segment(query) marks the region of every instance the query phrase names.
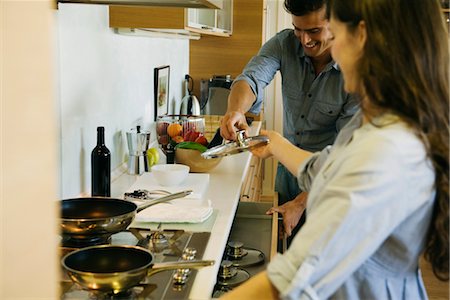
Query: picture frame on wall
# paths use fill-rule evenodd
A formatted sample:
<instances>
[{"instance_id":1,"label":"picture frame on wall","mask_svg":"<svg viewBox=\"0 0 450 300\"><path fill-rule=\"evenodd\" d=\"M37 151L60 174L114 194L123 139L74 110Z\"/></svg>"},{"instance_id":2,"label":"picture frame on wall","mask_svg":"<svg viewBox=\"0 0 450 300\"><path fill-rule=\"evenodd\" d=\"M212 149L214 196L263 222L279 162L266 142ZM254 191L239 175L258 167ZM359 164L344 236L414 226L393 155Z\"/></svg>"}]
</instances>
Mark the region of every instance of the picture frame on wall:
<instances>
[{"instance_id":1,"label":"picture frame on wall","mask_svg":"<svg viewBox=\"0 0 450 300\"><path fill-rule=\"evenodd\" d=\"M170 71L170 65L154 68L154 102L155 122L158 116L159 116L168 114L169 108L169 93Z\"/></svg>"}]
</instances>

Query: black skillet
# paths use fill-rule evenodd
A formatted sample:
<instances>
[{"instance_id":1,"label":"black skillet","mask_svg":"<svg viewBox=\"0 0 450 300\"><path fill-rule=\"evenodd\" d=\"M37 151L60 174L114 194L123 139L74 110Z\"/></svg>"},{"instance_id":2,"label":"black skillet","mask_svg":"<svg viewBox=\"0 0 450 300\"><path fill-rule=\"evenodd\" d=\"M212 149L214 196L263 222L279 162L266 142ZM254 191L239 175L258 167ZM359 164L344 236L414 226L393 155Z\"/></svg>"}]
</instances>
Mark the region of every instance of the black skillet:
<instances>
[{"instance_id":1,"label":"black skillet","mask_svg":"<svg viewBox=\"0 0 450 300\"><path fill-rule=\"evenodd\" d=\"M132 202L119 199L111 198L92 197L61 200L61 232L64 237L81 240L88 239L95 237L106 237L124 230L130 225L137 213L153 205L163 202L183 197L188 195L193 192L190 190L167 195L151 201L139 207Z\"/></svg>"}]
</instances>

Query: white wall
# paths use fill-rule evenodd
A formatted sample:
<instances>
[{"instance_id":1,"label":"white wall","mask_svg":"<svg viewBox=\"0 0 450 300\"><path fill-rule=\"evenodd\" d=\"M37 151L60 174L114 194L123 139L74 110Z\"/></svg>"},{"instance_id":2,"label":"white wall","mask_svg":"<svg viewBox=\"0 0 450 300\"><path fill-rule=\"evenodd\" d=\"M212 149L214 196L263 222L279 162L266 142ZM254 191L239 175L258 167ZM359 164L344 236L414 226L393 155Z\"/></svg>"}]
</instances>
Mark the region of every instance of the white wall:
<instances>
[{"instance_id":1,"label":"white wall","mask_svg":"<svg viewBox=\"0 0 450 300\"><path fill-rule=\"evenodd\" d=\"M170 65L170 83L169 97L174 108L174 101L180 101L182 97L182 82L189 69L189 40L130 36L115 34L108 24L108 7L103 5L60 4L57 14L59 54L59 93L61 117L61 158L62 198L73 197L82 194L90 194L90 154L96 143L96 126L105 126L105 142L112 154L112 169L119 167L128 157L125 132L138 124L147 129L153 129L154 123L153 72L155 67Z\"/></svg>"}]
</instances>

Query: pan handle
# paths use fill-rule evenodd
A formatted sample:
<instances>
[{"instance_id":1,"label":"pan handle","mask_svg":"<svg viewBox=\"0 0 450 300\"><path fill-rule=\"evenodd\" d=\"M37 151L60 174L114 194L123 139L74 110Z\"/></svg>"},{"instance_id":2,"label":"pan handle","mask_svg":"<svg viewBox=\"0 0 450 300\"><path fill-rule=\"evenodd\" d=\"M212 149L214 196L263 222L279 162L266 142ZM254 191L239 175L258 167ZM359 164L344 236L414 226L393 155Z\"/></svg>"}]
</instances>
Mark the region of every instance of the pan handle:
<instances>
[{"instance_id":1,"label":"pan handle","mask_svg":"<svg viewBox=\"0 0 450 300\"><path fill-rule=\"evenodd\" d=\"M137 208L137 213L151 206L155 205L159 203L166 202L175 199L184 197L192 193L192 190L186 190L184 191L175 193L165 196L158 198L143 205Z\"/></svg>"},{"instance_id":2,"label":"pan handle","mask_svg":"<svg viewBox=\"0 0 450 300\"><path fill-rule=\"evenodd\" d=\"M170 270L183 269L199 269L205 267L214 265L215 261L213 260L193 260L189 261L176 261L170 262L156 263L151 266L148 270L147 274L149 276L159 272Z\"/></svg>"}]
</instances>

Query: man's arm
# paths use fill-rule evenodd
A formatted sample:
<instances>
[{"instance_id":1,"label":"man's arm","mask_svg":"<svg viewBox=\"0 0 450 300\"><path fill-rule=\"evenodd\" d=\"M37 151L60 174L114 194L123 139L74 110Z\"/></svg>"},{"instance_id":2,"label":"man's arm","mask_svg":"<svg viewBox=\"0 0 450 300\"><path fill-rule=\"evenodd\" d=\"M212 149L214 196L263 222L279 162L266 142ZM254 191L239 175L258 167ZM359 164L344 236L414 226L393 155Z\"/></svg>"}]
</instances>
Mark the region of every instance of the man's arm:
<instances>
[{"instance_id":1,"label":"man's arm","mask_svg":"<svg viewBox=\"0 0 450 300\"><path fill-rule=\"evenodd\" d=\"M302 192L295 198L287 202L280 206L271 208L265 213L270 215L276 212L280 213L283 217L283 224L284 232L288 235L286 236L291 236L292 230L296 227L299 222L301 217L305 211L307 199L307 192Z\"/></svg>"},{"instance_id":2,"label":"man's arm","mask_svg":"<svg viewBox=\"0 0 450 300\"><path fill-rule=\"evenodd\" d=\"M240 129L248 130L248 125L245 118L245 114L250 108L253 104L256 98L249 84L244 80L240 80L233 84L228 99L228 104L227 111L223 118L221 122L220 131L223 138L230 140L236 140L236 131Z\"/></svg>"},{"instance_id":3,"label":"man's arm","mask_svg":"<svg viewBox=\"0 0 450 300\"><path fill-rule=\"evenodd\" d=\"M263 90L272 80L278 70L280 69L281 59L283 53L278 34L264 44L256 56L251 59L243 70L242 74L238 76L232 86L228 101L228 106L226 114L222 120L220 129L222 137L229 140L236 140L236 131L239 129L249 129L244 115L247 111L251 110L256 113L262 104L263 98Z\"/></svg>"}]
</instances>

